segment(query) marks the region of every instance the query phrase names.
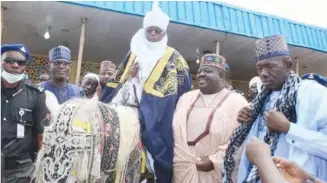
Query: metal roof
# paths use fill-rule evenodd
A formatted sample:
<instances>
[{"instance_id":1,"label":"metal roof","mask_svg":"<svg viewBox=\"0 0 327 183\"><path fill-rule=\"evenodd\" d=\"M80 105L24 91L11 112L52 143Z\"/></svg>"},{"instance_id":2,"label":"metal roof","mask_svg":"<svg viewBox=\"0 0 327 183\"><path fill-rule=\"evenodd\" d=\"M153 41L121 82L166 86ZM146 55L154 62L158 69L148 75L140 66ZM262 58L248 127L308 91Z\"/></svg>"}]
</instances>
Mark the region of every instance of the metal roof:
<instances>
[{"instance_id":1,"label":"metal roof","mask_svg":"<svg viewBox=\"0 0 327 183\"><path fill-rule=\"evenodd\" d=\"M243 9L222 3L199 1L167 1L163 2L159 2L163 11L168 14L173 22L192 26L215 30L228 33L241 35L256 38L260 38L271 35L277 34L281 34L285 36L289 44L312 49L324 52L327 52L327 29L321 28L300 23L286 19ZM74 2L64 2L77 5L96 8L128 14L142 16L152 8L152 1L80 1L76 1Z\"/></svg>"}]
</instances>

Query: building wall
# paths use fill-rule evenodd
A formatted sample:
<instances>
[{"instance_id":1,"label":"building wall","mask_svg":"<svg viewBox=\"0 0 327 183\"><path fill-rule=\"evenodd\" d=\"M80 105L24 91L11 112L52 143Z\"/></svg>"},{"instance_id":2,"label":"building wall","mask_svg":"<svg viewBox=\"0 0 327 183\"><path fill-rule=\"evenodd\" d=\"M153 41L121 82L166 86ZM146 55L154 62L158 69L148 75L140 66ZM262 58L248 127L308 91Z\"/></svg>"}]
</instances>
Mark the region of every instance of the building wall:
<instances>
[{"instance_id":1,"label":"building wall","mask_svg":"<svg viewBox=\"0 0 327 183\"><path fill-rule=\"evenodd\" d=\"M26 71L29 76L30 79L35 83L39 82L38 81L39 71L40 69L48 64L48 58L47 56L37 55L33 54L35 55L32 55L30 61L28 62Z\"/></svg>"}]
</instances>

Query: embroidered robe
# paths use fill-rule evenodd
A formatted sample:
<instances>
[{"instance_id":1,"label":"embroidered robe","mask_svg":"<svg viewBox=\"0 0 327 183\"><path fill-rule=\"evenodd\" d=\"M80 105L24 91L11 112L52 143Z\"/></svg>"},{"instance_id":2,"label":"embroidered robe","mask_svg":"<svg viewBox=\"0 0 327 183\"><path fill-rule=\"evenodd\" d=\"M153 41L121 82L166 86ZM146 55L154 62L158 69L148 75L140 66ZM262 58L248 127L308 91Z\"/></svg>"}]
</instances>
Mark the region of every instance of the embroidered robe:
<instances>
[{"instance_id":1,"label":"embroidered robe","mask_svg":"<svg viewBox=\"0 0 327 183\"><path fill-rule=\"evenodd\" d=\"M138 108L139 108L139 117L141 125L141 135L143 143L154 159L155 172L158 179L165 182L170 182L171 175L169 175L165 172L171 172L173 156L173 143L172 124L173 114L178 100L181 95L187 92L191 89L191 79L188 66L184 59L175 49L168 47L165 53L156 64L150 75L145 82ZM112 80L108 83L104 89L102 101L109 104L125 83L130 74L134 74L130 70L136 58L134 54L130 52L118 68Z\"/></svg>"}]
</instances>

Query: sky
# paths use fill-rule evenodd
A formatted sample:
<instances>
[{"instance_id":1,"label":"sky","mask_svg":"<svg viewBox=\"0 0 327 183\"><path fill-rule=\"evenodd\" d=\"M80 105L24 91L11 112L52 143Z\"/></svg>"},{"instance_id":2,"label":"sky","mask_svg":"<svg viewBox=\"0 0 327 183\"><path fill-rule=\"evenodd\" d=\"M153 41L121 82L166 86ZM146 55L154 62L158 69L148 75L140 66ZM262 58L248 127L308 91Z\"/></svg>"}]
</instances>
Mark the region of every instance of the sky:
<instances>
[{"instance_id":1,"label":"sky","mask_svg":"<svg viewBox=\"0 0 327 183\"><path fill-rule=\"evenodd\" d=\"M226 3L243 8L259 12L270 14L289 19L302 23L313 25L327 29L327 0L220 0L217 2L222 2Z\"/></svg>"}]
</instances>

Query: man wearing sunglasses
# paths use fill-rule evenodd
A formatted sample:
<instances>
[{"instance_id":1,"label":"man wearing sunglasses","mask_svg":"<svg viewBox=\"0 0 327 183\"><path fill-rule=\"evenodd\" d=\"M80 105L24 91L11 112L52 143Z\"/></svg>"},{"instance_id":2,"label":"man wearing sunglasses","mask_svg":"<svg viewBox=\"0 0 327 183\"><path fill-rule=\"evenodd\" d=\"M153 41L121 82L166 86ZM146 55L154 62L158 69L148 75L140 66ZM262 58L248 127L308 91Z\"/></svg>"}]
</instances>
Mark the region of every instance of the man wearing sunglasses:
<instances>
[{"instance_id":1,"label":"man wearing sunglasses","mask_svg":"<svg viewBox=\"0 0 327 183\"><path fill-rule=\"evenodd\" d=\"M45 82L41 83L40 82L40 86L47 90L51 92L55 95L57 99L59 104L61 104L72 98L79 98L84 96L83 91L81 88L75 85L68 83L69 74L71 69L71 52L69 48L60 45L60 46L53 48L49 53L49 67L51 78L51 79Z\"/></svg>"},{"instance_id":2,"label":"man wearing sunglasses","mask_svg":"<svg viewBox=\"0 0 327 183\"><path fill-rule=\"evenodd\" d=\"M1 134L2 176L5 180L6 183L16 182L25 183L29 182L34 170L33 160L34 161L35 154L41 145L42 139L43 128L41 123L46 119L47 108L45 102L45 94L43 90L37 86L26 82L24 72L26 68L26 64L29 59L30 55L27 47L21 44L8 44L1 47L1 60L2 62L1 75Z\"/></svg>"}]
</instances>

